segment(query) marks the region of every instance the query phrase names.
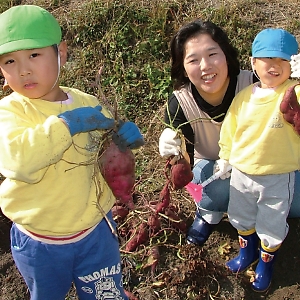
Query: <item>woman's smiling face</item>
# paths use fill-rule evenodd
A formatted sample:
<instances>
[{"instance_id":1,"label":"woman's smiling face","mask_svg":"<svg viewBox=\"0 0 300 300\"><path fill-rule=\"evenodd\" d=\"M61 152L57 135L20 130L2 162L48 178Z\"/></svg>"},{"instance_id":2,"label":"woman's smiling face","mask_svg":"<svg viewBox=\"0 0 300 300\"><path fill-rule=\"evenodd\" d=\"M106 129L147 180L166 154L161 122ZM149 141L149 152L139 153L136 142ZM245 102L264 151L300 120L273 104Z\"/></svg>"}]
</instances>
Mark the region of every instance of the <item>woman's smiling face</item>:
<instances>
[{"instance_id":1,"label":"woman's smiling face","mask_svg":"<svg viewBox=\"0 0 300 300\"><path fill-rule=\"evenodd\" d=\"M208 102L213 105L219 105L218 101L222 99L227 89L229 81L228 73L228 69L226 57L219 44L214 41L209 34L199 34L187 40L185 44L183 62L186 75L195 86L202 97Z\"/></svg>"}]
</instances>

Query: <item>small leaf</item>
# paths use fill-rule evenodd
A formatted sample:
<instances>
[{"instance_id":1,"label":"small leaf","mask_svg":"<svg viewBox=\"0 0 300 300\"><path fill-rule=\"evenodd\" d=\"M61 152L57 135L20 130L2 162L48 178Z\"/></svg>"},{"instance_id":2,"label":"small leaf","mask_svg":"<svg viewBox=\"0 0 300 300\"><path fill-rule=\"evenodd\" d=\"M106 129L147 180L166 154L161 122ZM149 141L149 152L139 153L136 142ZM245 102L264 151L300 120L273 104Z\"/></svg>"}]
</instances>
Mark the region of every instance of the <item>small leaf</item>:
<instances>
[{"instance_id":1,"label":"small leaf","mask_svg":"<svg viewBox=\"0 0 300 300\"><path fill-rule=\"evenodd\" d=\"M222 256L223 256L229 253L231 248L231 247L226 241L225 243L221 245L218 249L219 254Z\"/></svg>"}]
</instances>

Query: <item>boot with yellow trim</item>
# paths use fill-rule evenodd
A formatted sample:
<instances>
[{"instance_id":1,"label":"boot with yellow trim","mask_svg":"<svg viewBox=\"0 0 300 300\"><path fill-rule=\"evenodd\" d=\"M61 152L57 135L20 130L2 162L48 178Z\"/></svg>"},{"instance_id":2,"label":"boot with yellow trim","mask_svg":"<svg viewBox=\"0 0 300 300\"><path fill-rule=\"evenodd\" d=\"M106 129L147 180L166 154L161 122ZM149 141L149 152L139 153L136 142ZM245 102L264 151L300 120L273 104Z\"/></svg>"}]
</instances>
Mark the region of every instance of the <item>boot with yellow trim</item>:
<instances>
[{"instance_id":1,"label":"boot with yellow trim","mask_svg":"<svg viewBox=\"0 0 300 300\"><path fill-rule=\"evenodd\" d=\"M274 263L280 247L280 244L278 247L274 248L267 248L262 245L261 245L259 261L255 271L255 279L253 283L252 281L252 289L257 292L265 292L269 287L271 283L273 273Z\"/></svg>"},{"instance_id":2,"label":"boot with yellow trim","mask_svg":"<svg viewBox=\"0 0 300 300\"><path fill-rule=\"evenodd\" d=\"M231 272L235 273L242 272L246 270L246 269L257 261L258 261L259 251L259 239L254 229L251 230L247 231L238 231L238 236L240 248L240 251L238 256L232 259L226 263L226 265Z\"/></svg>"}]
</instances>

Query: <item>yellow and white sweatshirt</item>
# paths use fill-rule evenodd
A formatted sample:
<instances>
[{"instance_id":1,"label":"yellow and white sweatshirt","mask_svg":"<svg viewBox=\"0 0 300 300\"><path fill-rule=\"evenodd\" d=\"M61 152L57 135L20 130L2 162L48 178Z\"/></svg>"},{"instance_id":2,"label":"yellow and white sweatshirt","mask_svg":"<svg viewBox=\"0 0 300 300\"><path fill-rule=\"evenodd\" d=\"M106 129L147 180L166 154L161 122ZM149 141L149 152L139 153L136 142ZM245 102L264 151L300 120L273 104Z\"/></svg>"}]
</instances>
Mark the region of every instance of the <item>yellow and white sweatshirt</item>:
<instances>
[{"instance_id":1,"label":"yellow and white sweatshirt","mask_svg":"<svg viewBox=\"0 0 300 300\"><path fill-rule=\"evenodd\" d=\"M39 99L29 99L15 92L0 101L0 173L6 178L0 187L0 206L4 214L10 219L24 229L40 235L60 236L71 235L96 225L103 217L95 205L97 198L93 160L96 154L95 149L93 153L92 141L89 133L81 133L71 136L69 130L62 121L58 119L57 114L80 107L89 106L94 107L100 103L97 98L75 89L61 87L70 97L65 101L51 102ZM110 210L116 200L100 173L99 173L101 194L99 202L106 213ZM106 116L111 117L104 107L101 112Z\"/></svg>"},{"instance_id":2,"label":"yellow and white sweatshirt","mask_svg":"<svg viewBox=\"0 0 300 300\"><path fill-rule=\"evenodd\" d=\"M256 97L253 93L254 85L249 86L236 95L226 115L221 129L219 142L220 150L219 156L222 159L228 160L231 165L243 172L252 175L266 175L287 173L299 169L300 163L300 137L295 132L291 124L285 121L282 114L279 109L284 93L288 87L295 84L295 81L288 80L279 86L271 93L264 97ZM296 93L299 100L300 94L300 86L296 86Z\"/></svg>"}]
</instances>

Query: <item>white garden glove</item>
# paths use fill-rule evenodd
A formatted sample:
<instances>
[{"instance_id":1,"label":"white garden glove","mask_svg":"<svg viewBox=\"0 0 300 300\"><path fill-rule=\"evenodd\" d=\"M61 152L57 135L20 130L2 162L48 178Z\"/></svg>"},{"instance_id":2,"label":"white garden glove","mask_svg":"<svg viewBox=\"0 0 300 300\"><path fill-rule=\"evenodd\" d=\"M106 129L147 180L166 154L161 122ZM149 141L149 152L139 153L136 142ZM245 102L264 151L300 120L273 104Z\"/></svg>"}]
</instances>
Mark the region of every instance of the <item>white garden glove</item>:
<instances>
[{"instance_id":1,"label":"white garden glove","mask_svg":"<svg viewBox=\"0 0 300 300\"><path fill-rule=\"evenodd\" d=\"M291 72L292 70L291 77L293 77L300 78L300 54L296 54L298 55L293 55L292 54L290 63L291 67Z\"/></svg>"},{"instance_id":2,"label":"white garden glove","mask_svg":"<svg viewBox=\"0 0 300 300\"><path fill-rule=\"evenodd\" d=\"M159 139L159 152L162 157L167 158L168 158L173 155L175 156L179 155L181 147L181 143L182 143L181 139L178 135L177 137L177 132L176 132L170 128L167 128L163 130Z\"/></svg>"},{"instance_id":3,"label":"white garden glove","mask_svg":"<svg viewBox=\"0 0 300 300\"><path fill-rule=\"evenodd\" d=\"M231 167L228 160L221 159L217 160L216 161L213 170L214 175L216 172L220 171L224 174L219 177L219 178L223 180L230 177L231 175Z\"/></svg>"}]
</instances>

